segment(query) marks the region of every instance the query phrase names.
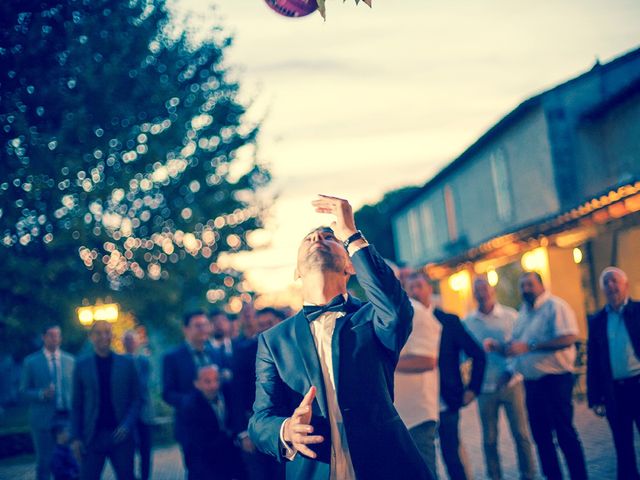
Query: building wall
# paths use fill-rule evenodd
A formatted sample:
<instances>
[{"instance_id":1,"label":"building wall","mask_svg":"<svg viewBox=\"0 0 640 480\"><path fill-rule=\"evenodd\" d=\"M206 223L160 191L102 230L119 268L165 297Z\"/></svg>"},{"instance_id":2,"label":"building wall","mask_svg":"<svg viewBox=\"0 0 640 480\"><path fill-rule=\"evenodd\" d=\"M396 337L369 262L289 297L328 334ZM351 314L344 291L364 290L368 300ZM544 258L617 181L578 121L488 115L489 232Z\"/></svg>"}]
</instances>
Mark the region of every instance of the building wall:
<instances>
[{"instance_id":1,"label":"building wall","mask_svg":"<svg viewBox=\"0 0 640 480\"><path fill-rule=\"evenodd\" d=\"M577 140L578 144L578 154L581 160L577 177L578 189L588 197L592 197L599 194L613 186L640 178L640 90L636 95L611 110L605 115L583 122L578 130Z\"/></svg>"},{"instance_id":2,"label":"building wall","mask_svg":"<svg viewBox=\"0 0 640 480\"><path fill-rule=\"evenodd\" d=\"M400 261L414 265L442 260L489 239L499 233L508 231L535 220L558 212L559 204L556 192L545 118L541 107L535 107L524 115L443 181L431 188L394 218L393 227ZM446 211L445 188L450 188L453 204L449 212L454 212L457 237L451 238L451 226Z\"/></svg>"},{"instance_id":3,"label":"building wall","mask_svg":"<svg viewBox=\"0 0 640 480\"><path fill-rule=\"evenodd\" d=\"M585 149L582 143L584 139L580 131L584 114L606 103L627 90L640 80L640 50L631 53L625 57L605 66L598 65L584 75L544 93L542 98L548 122L555 169L555 181L563 211L572 208L583 199L587 191L577 187L590 187L581 176L583 166ZM606 140L605 135L598 139L597 133L593 139L593 145L597 146L600 140ZM626 124L613 121L611 124L614 129ZM599 156L599 161L603 162L603 157ZM608 132L602 131L601 136ZM617 136L622 132L616 132Z\"/></svg>"}]
</instances>

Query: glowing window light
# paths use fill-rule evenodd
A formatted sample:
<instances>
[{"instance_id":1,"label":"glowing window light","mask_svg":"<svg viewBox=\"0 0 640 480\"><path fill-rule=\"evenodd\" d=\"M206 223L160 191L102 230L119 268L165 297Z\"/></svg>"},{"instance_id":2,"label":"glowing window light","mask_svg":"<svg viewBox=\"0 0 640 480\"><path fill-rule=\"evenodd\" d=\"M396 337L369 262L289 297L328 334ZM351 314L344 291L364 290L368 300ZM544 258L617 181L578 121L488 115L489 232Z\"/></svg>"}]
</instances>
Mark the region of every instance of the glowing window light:
<instances>
[{"instance_id":1,"label":"glowing window light","mask_svg":"<svg viewBox=\"0 0 640 480\"><path fill-rule=\"evenodd\" d=\"M573 259L576 264L578 264L582 262L583 258L583 253L581 249L577 247L575 249L574 247L572 253L573 255Z\"/></svg>"},{"instance_id":2,"label":"glowing window light","mask_svg":"<svg viewBox=\"0 0 640 480\"><path fill-rule=\"evenodd\" d=\"M494 270L489 270L487 273L487 280L489 284L493 287L494 287L498 284L499 278L498 273Z\"/></svg>"},{"instance_id":3,"label":"glowing window light","mask_svg":"<svg viewBox=\"0 0 640 480\"><path fill-rule=\"evenodd\" d=\"M470 278L469 273L465 270L456 273L450 276L448 280L449 287L456 292L460 292L464 290L468 290L470 286Z\"/></svg>"}]
</instances>

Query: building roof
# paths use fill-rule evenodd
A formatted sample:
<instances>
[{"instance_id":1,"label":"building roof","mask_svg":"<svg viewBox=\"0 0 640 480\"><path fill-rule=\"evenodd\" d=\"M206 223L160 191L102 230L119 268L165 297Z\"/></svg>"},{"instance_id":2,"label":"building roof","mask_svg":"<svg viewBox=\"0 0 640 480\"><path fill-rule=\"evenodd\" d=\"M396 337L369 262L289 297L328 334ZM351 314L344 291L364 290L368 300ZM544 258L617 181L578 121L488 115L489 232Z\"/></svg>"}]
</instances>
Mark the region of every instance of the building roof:
<instances>
[{"instance_id":1,"label":"building roof","mask_svg":"<svg viewBox=\"0 0 640 480\"><path fill-rule=\"evenodd\" d=\"M605 64L601 64L598 60L589 71L542 92L524 101L500 120L483 134L460 155L440 171L412 194L401 204L395 207L389 214L393 215L405 209L430 190L447 178L451 172L456 171L487 145L495 138L514 124L524 115L536 107L542 105L543 97L553 92L571 87L575 83L595 73L600 74L640 58L640 47L616 58ZM619 102L626 95L637 92L640 87L639 83L635 81L632 85L603 102L586 114L589 117L582 117L586 120L591 118L595 115L600 115L606 110Z\"/></svg>"}]
</instances>

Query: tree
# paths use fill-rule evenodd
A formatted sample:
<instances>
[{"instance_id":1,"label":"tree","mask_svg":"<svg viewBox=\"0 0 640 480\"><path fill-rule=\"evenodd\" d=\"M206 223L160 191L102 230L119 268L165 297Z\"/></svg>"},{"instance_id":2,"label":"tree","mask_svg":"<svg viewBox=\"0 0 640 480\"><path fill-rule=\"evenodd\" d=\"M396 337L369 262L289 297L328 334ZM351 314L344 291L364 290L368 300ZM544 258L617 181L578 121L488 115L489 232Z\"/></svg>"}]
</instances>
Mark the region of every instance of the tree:
<instances>
[{"instance_id":1,"label":"tree","mask_svg":"<svg viewBox=\"0 0 640 480\"><path fill-rule=\"evenodd\" d=\"M416 191L420 187L409 186L387 192L379 202L373 205L365 205L355 212L355 221L365 234L368 240L376 246L376 248L384 258L394 261L396 260L395 244L394 239L391 221L391 213Z\"/></svg>"},{"instance_id":2,"label":"tree","mask_svg":"<svg viewBox=\"0 0 640 480\"><path fill-rule=\"evenodd\" d=\"M247 106L238 99L239 83L230 80L222 55L232 41L219 26L213 26L203 42L193 45L188 34L173 24L164 0L83 0L27 1L10 0L0 3L0 240L0 318L4 335L13 350L46 321L71 323L76 305L110 297L147 324L166 325L187 307L214 302L227 302L231 296L244 294L241 274L218 267L218 255L248 249L247 234L259 227L265 206L259 191L271 179L268 171L256 158L255 148L259 125L246 120Z\"/></svg>"}]
</instances>

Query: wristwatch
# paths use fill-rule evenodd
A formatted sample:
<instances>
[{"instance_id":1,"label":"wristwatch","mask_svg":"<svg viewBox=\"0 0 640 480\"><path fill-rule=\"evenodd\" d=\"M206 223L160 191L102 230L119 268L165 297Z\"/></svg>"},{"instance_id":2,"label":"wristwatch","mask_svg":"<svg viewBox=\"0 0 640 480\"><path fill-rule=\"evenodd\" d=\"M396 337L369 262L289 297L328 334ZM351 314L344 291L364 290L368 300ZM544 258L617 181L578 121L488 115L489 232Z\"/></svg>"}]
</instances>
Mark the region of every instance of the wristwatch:
<instances>
[{"instance_id":1,"label":"wristwatch","mask_svg":"<svg viewBox=\"0 0 640 480\"><path fill-rule=\"evenodd\" d=\"M362 239L364 240L364 236L360 230L357 230L357 231L346 239L343 243L343 244L346 250L348 248L350 244L357 240Z\"/></svg>"}]
</instances>

